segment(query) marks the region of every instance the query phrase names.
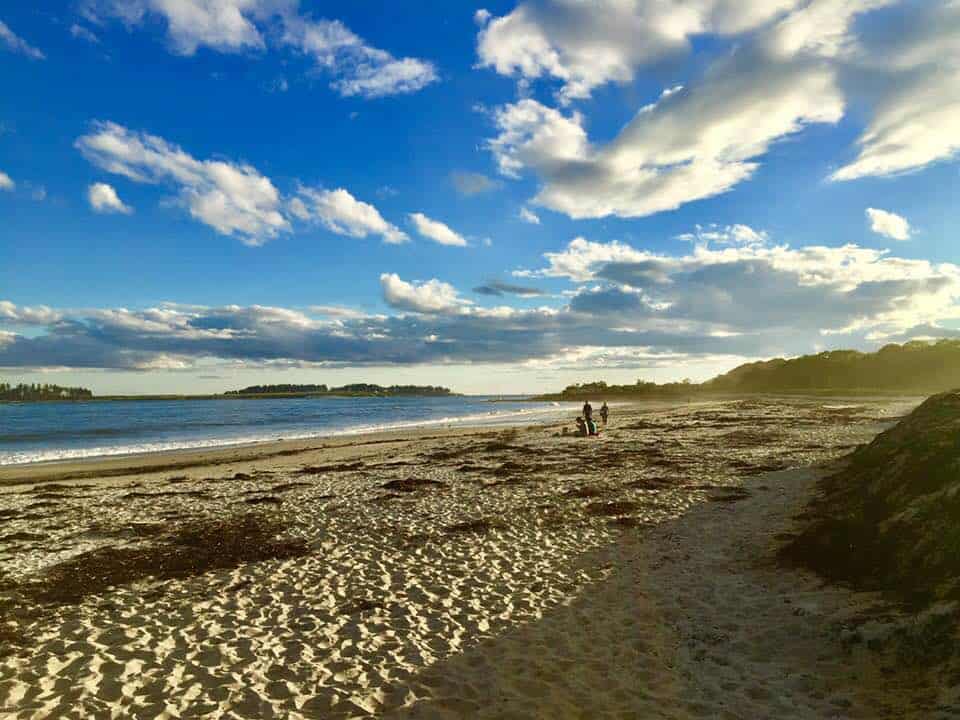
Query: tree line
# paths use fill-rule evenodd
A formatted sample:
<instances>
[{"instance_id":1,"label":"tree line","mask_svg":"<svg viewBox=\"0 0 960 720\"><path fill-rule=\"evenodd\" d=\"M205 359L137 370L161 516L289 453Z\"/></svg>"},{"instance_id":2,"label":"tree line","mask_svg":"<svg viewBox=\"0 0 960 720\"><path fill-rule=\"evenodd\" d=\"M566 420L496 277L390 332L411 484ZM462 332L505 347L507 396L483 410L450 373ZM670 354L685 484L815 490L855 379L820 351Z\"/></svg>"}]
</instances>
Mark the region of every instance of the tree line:
<instances>
[{"instance_id":1,"label":"tree line","mask_svg":"<svg viewBox=\"0 0 960 720\"><path fill-rule=\"evenodd\" d=\"M88 389L81 387L65 387L53 384L39 384L35 383L14 385L4 382L0 382L0 401L16 401L23 402L61 400L70 400L89 399L93 397L93 393Z\"/></svg>"},{"instance_id":2,"label":"tree line","mask_svg":"<svg viewBox=\"0 0 960 720\"><path fill-rule=\"evenodd\" d=\"M605 396L656 397L687 397L699 394L722 393L841 392L895 392L925 394L960 387L960 340L946 339L934 342L913 341L902 344L890 344L873 353L850 350L835 350L789 359L780 358L741 365L702 384L688 381L659 384L640 379L633 385L615 385L600 381L570 385L559 394L542 396L548 398L597 398Z\"/></svg>"},{"instance_id":3,"label":"tree line","mask_svg":"<svg viewBox=\"0 0 960 720\"><path fill-rule=\"evenodd\" d=\"M438 386L394 385L385 387L375 384L357 383L334 387L329 387L325 384L276 384L248 386L239 390L227 391L225 395L295 394L337 394L360 395L414 395L445 396L453 394L450 389Z\"/></svg>"}]
</instances>

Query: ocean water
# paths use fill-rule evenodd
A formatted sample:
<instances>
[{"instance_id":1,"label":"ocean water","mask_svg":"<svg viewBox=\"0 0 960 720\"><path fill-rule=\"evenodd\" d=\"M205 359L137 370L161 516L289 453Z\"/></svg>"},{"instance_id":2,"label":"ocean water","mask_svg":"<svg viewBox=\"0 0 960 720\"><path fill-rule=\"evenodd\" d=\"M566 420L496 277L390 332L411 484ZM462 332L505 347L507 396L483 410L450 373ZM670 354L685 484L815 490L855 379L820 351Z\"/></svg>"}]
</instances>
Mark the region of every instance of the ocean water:
<instances>
[{"instance_id":1,"label":"ocean water","mask_svg":"<svg viewBox=\"0 0 960 720\"><path fill-rule=\"evenodd\" d=\"M489 397L312 398L85 402L0 404L0 465L219 446L274 440L370 433L384 430L455 425L502 425L542 421L573 410L574 405L513 401L490 402Z\"/></svg>"}]
</instances>

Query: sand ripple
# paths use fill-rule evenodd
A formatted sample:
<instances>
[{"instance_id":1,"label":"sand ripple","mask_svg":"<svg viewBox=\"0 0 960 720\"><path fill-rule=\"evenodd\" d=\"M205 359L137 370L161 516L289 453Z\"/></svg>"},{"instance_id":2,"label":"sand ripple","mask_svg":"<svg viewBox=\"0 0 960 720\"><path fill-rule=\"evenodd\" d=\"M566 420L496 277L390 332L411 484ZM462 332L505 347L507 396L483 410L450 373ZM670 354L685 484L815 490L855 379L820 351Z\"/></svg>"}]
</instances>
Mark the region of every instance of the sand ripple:
<instances>
[{"instance_id":1,"label":"sand ripple","mask_svg":"<svg viewBox=\"0 0 960 720\"><path fill-rule=\"evenodd\" d=\"M119 587L71 605L7 617L28 639L0 659L0 709L8 718L331 718L399 714L415 717L472 717L500 707L502 717L535 717L544 706L571 718L584 706L614 717L634 706L670 708L678 691L658 629L658 613L644 595L637 562L643 528L665 523L708 501L737 502L729 493L753 473L821 460L874 433L887 406L864 406L859 420L824 409L819 403L719 403L655 411L623 410L602 440L561 438L552 427L390 447L344 469L263 464L256 473L207 478L192 475L131 486L120 483L21 488L0 495L0 532L15 539L0 541L0 571L15 584L86 550L150 542L157 529L179 521L249 511L249 498L264 499L312 549L307 557L257 563L189 578Z\"/></svg>"}]
</instances>

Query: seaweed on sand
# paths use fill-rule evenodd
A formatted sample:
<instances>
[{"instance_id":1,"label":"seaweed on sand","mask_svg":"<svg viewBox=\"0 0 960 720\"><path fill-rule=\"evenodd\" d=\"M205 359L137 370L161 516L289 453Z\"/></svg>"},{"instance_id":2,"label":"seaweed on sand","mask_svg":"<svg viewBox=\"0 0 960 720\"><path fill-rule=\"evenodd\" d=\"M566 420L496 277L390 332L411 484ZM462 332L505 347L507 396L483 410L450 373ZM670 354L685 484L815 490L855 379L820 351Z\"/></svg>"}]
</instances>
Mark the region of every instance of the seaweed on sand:
<instances>
[{"instance_id":1,"label":"seaweed on sand","mask_svg":"<svg viewBox=\"0 0 960 720\"><path fill-rule=\"evenodd\" d=\"M494 529L502 529L506 526L503 522L493 519L474 519L450 525L444 528L444 532L451 534L469 533L480 534L485 534Z\"/></svg>"},{"instance_id":2,"label":"seaweed on sand","mask_svg":"<svg viewBox=\"0 0 960 720\"><path fill-rule=\"evenodd\" d=\"M129 584L149 578L164 580L197 576L212 570L233 568L245 563L299 557L309 552L305 543L298 539L279 537L286 527L278 518L260 514L246 514L224 519L195 521L180 524L156 544L125 548L107 547L87 552L51 567L35 582L23 585L22 590L27 597L38 602L56 604L71 604L81 602L86 596L101 594L111 587Z\"/></svg>"},{"instance_id":3,"label":"seaweed on sand","mask_svg":"<svg viewBox=\"0 0 960 720\"><path fill-rule=\"evenodd\" d=\"M388 490L408 493L423 488L446 488L446 483L439 481L423 478L410 477L405 479L397 479L386 482L381 487Z\"/></svg>"},{"instance_id":4,"label":"seaweed on sand","mask_svg":"<svg viewBox=\"0 0 960 720\"><path fill-rule=\"evenodd\" d=\"M320 474L328 472L342 472L362 470L365 466L363 460L351 463L332 464L317 466L306 466L295 472L295 474L302 475L307 475Z\"/></svg>"},{"instance_id":5,"label":"seaweed on sand","mask_svg":"<svg viewBox=\"0 0 960 720\"><path fill-rule=\"evenodd\" d=\"M266 495L266 496L251 497L244 500L245 503L251 505L264 504L279 505L283 503L283 499L275 496Z\"/></svg>"},{"instance_id":6,"label":"seaweed on sand","mask_svg":"<svg viewBox=\"0 0 960 720\"><path fill-rule=\"evenodd\" d=\"M660 475L648 476L624 483L622 487L626 488L650 490L657 490L674 486L679 484L676 480Z\"/></svg>"},{"instance_id":7,"label":"seaweed on sand","mask_svg":"<svg viewBox=\"0 0 960 720\"><path fill-rule=\"evenodd\" d=\"M598 497L603 495L607 492L605 489L595 486L587 486L571 489L562 494L564 497L581 499Z\"/></svg>"},{"instance_id":8,"label":"seaweed on sand","mask_svg":"<svg viewBox=\"0 0 960 720\"><path fill-rule=\"evenodd\" d=\"M207 497L207 492L203 490L185 490L183 491L163 491L149 492L135 491L129 492L122 496L124 498L139 498L150 499L162 497L180 496L187 497Z\"/></svg>"},{"instance_id":9,"label":"seaweed on sand","mask_svg":"<svg viewBox=\"0 0 960 720\"><path fill-rule=\"evenodd\" d=\"M589 515L596 516L609 516L626 515L640 508L640 503L629 501L614 501L612 502L595 502L590 504L585 508L585 512Z\"/></svg>"}]
</instances>

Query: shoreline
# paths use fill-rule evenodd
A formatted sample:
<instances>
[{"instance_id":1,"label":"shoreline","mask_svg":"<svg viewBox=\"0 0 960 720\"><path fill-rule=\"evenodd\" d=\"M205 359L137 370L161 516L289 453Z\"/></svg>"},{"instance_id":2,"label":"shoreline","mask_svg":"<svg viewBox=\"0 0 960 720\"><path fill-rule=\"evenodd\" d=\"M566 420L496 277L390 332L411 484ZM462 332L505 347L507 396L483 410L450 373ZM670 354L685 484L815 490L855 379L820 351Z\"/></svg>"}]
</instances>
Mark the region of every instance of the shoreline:
<instances>
[{"instance_id":1,"label":"shoreline","mask_svg":"<svg viewBox=\"0 0 960 720\"><path fill-rule=\"evenodd\" d=\"M280 454L285 450L302 451L318 443L361 444L368 442L383 442L391 438L416 439L418 432L441 433L486 429L543 425L562 421L574 408L558 406L532 410L520 410L500 415L485 415L471 414L430 419L401 421L380 427L362 425L335 432L318 431L314 434L256 438L216 438L175 441L185 443L182 447L158 448L116 452L109 452L110 448L90 448L89 451L109 450L96 454L60 457L22 462L0 463L0 485L19 470L60 466L76 466L95 470L97 464L113 461L108 468L149 458L175 458L179 455L190 456L209 454L214 456L239 450L251 457L261 454ZM216 464L192 459L181 462L158 463L164 465L188 467L197 464ZM151 460L145 464L151 466L159 464ZM256 449L262 449L263 453L251 453Z\"/></svg>"},{"instance_id":2,"label":"shoreline","mask_svg":"<svg viewBox=\"0 0 960 720\"><path fill-rule=\"evenodd\" d=\"M552 424L569 424L558 418L535 423L519 421L515 424L469 425L436 428L423 425L395 430L333 435L322 435L298 439L276 439L233 444L65 459L58 459L16 464L0 465L0 486L78 479L139 476L181 470L199 469L207 467L273 461L292 465L296 462L283 463L284 458L310 459L311 455L325 451L335 454L365 447L412 443L452 438L494 434L510 428L531 426L546 427ZM424 428L429 429L429 434L416 432Z\"/></svg>"},{"instance_id":3,"label":"shoreline","mask_svg":"<svg viewBox=\"0 0 960 720\"><path fill-rule=\"evenodd\" d=\"M568 426L572 432L577 411L575 407L557 407L534 412L518 412L485 421L474 416L465 416L462 423L456 418L416 421L397 428L368 431L363 429L295 438L278 438L136 452L95 455L4 464L0 464L0 486L79 479L134 476L215 466L257 462L324 451L340 451L355 447L422 441L498 432L509 428L557 427ZM668 400L637 400L610 403L612 409L633 410L641 407L652 411L675 405ZM709 401L696 401L692 406Z\"/></svg>"}]
</instances>

